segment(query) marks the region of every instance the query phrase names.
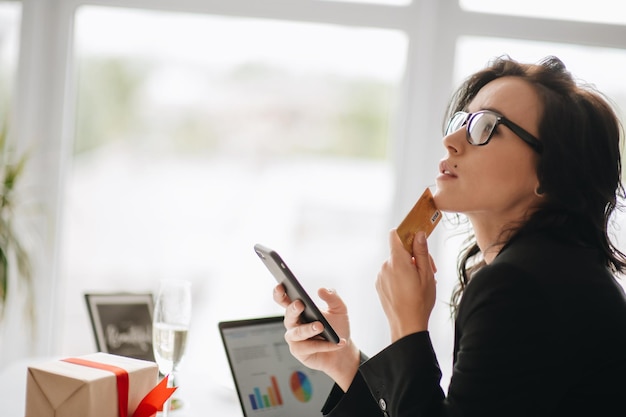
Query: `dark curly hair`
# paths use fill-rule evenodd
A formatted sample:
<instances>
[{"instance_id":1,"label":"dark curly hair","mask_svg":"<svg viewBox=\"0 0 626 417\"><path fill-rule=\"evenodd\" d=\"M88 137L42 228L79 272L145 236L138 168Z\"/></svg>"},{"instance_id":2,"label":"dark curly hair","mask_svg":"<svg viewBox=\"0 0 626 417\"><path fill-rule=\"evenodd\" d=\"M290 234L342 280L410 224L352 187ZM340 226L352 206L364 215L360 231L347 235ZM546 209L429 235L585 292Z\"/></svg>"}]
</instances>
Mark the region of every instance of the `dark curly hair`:
<instances>
[{"instance_id":1,"label":"dark curly hair","mask_svg":"<svg viewBox=\"0 0 626 417\"><path fill-rule=\"evenodd\" d=\"M624 272L626 268L626 256L614 246L608 235L609 218L618 205L618 195L623 195L624 189L621 180L621 163L620 146L623 135L622 127L612 107L604 96L589 85L578 84L562 62L557 57L547 57L537 64L522 64L508 57L498 57L487 67L471 76L462 84L453 96L448 108L448 117L456 111L465 110L482 87L496 79L508 76L520 77L534 86L543 104L543 113L540 119L538 135L543 145L543 151L538 157L537 174L540 184L538 192L544 195L542 206L520 224L510 225L507 235L511 239L531 231L549 228L566 232L567 238L581 244L598 248L606 265L614 272ZM475 238L470 235L458 261L459 282L452 296L452 308L455 313L462 293L473 273L483 265Z\"/></svg>"}]
</instances>

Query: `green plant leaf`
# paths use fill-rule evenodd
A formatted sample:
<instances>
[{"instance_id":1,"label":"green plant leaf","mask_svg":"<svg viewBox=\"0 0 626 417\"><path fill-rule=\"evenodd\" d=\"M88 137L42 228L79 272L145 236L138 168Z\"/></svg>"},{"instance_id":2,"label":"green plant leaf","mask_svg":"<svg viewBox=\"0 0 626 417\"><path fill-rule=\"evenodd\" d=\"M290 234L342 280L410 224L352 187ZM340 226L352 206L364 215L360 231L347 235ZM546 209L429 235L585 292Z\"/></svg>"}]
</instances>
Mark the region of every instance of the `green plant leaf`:
<instances>
[{"instance_id":1,"label":"green plant leaf","mask_svg":"<svg viewBox=\"0 0 626 417\"><path fill-rule=\"evenodd\" d=\"M30 256L13 225L14 216L19 212L15 209L17 205L15 189L17 183L25 168L28 158L28 153L17 155L7 139L9 135L8 128L8 117L6 113L3 122L0 127L0 322L3 318L9 291L9 285L9 262L14 262L16 266L11 268L11 272L16 274L18 286L25 286L27 296L24 307L31 326L31 334L34 335L36 323L35 318L34 286L32 280L32 268Z\"/></svg>"},{"instance_id":2,"label":"green plant leaf","mask_svg":"<svg viewBox=\"0 0 626 417\"><path fill-rule=\"evenodd\" d=\"M8 265L4 250L0 247L0 320L4 315L4 311L6 304L7 297L8 277Z\"/></svg>"}]
</instances>

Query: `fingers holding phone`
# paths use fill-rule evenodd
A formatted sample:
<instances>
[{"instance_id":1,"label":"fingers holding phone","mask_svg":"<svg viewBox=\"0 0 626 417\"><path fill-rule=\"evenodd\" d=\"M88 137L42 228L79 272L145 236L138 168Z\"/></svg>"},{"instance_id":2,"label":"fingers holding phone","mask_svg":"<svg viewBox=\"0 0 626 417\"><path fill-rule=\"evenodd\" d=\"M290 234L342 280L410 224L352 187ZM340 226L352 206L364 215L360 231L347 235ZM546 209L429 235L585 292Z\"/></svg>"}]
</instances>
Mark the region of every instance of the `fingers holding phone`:
<instances>
[{"instance_id":1,"label":"fingers holding phone","mask_svg":"<svg viewBox=\"0 0 626 417\"><path fill-rule=\"evenodd\" d=\"M256 244L255 251L279 284L274 288L273 299L285 309L284 320L286 329L285 338L294 357L308 367L325 372L346 392L357 372L360 361L360 351L351 341L347 309L344 302L334 290L320 289L317 294L328 305L324 312L320 311L283 260L275 251L261 245Z\"/></svg>"},{"instance_id":2,"label":"fingers holding phone","mask_svg":"<svg viewBox=\"0 0 626 417\"><path fill-rule=\"evenodd\" d=\"M287 308L291 301L290 297L287 294L285 288L282 284L278 284L278 285L274 287L273 296L274 301L282 307Z\"/></svg>"},{"instance_id":3,"label":"fingers holding phone","mask_svg":"<svg viewBox=\"0 0 626 417\"><path fill-rule=\"evenodd\" d=\"M334 343L339 343L340 338L299 282L291 270L277 252L257 243L254 247L255 252L271 273L279 284L283 286L284 293L291 300L300 300L304 306L304 310L300 313L300 322L311 322L318 321L323 323L323 330L321 336L325 339ZM276 287L274 293L275 300L279 297L277 301L282 307L286 302L280 288Z\"/></svg>"},{"instance_id":4,"label":"fingers holding phone","mask_svg":"<svg viewBox=\"0 0 626 417\"><path fill-rule=\"evenodd\" d=\"M347 309L341 298L333 290L323 289L318 290L319 297L327 303L327 308L323 313L327 321L340 334L345 336L340 339L338 343L330 342L321 336L324 331L324 325L321 321L303 322L301 317L306 305L299 299L289 303L285 302L286 297L280 293L285 289L278 286L274 298L281 306L285 306L284 322L286 328L285 339L293 356L306 366L312 369L320 370L330 376L344 391L348 389L358 369L360 358L360 352L349 337L350 331Z\"/></svg>"},{"instance_id":5,"label":"fingers holding phone","mask_svg":"<svg viewBox=\"0 0 626 417\"><path fill-rule=\"evenodd\" d=\"M297 336L292 339L295 341L299 341L319 336L320 338L325 339L322 335L324 331L324 323L317 320L309 321L303 318L302 314L304 313L306 307L303 301L299 299L292 301L287 293L284 285L280 284L274 288L273 297L274 301L282 307L285 308L284 321L285 326L288 330L293 328L300 327L297 331ZM327 310L325 313L319 312L328 320L324 321L330 325L329 321L333 323L333 327L337 327L342 329L341 333L349 338L349 330L347 316L347 309L339 296L333 290L321 288L318 293L321 299L327 303ZM345 324L339 322L341 315L345 316ZM345 339L340 339L337 343L341 343ZM333 322L338 321L338 325Z\"/></svg>"}]
</instances>

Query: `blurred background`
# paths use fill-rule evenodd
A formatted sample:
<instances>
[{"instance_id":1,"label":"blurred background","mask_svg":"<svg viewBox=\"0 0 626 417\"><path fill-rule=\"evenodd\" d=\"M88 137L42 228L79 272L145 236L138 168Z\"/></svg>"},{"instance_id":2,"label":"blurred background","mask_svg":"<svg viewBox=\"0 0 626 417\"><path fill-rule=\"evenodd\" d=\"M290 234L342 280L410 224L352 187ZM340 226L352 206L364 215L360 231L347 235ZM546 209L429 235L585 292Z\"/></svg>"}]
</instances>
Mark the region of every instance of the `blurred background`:
<instances>
[{"instance_id":1,"label":"blurred background","mask_svg":"<svg viewBox=\"0 0 626 417\"><path fill-rule=\"evenodd\" d=\"M354 338L365 353L374 354L388 344L388 328L374 289L376 275L387 254L387 231L396 226L427 185L432 187L444 149L440 142L445 107L453 90L463 79L503 53L519 61L536 62L548 55L558 55L579 79L593 84L611 98L624 122L626 107L626 14L620 0L528 0L520 3L489 0L382 0L356 1L292 0L26 0L0 2L0 122L9 130L4 154L27 152L26 172L16 184L15 224L31 256L33 297L29 298L28 285L11 281L0 329L0 369L19 358L92 353L96 348L84 300L85 292L155 292L160 278L191 279L194 290L193 320L185 363L220 380L230 378L217 329L217 321L282 314L271 298L274 280L252 251L259 242L278 251L312 295L320 287L335 287L349 305ZM451 370L452 330L448 300L456 279L456 256L465 231L455 218L446 218L429 239L438 269L438 302L430 325L446 383ZM616 238L624 243L619 216L614 231ZM34 302L33 316L27 312L29 299Z\"/></svg>"}]
</instances>

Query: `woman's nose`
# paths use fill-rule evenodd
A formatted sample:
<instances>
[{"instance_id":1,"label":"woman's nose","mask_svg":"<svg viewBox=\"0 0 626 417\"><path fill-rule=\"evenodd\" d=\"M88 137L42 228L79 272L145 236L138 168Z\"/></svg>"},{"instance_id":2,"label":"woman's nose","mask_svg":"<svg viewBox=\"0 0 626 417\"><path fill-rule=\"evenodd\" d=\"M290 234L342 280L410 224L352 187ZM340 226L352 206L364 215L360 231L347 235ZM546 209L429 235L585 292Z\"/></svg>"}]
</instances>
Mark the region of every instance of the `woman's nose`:
<instances>
[{"instance_id":1,"label":"woman's nose","mask_svg":"<svg viewBox=\"0 0 626 417\"><path fill-rule=\"evenodd\" d=\"M466 142L465 137L465 127L462 127L451 133L443 137L442 142L447 151L451 154L457 154L462 151L463 147Z\"/></svg>"}]
</instances>

